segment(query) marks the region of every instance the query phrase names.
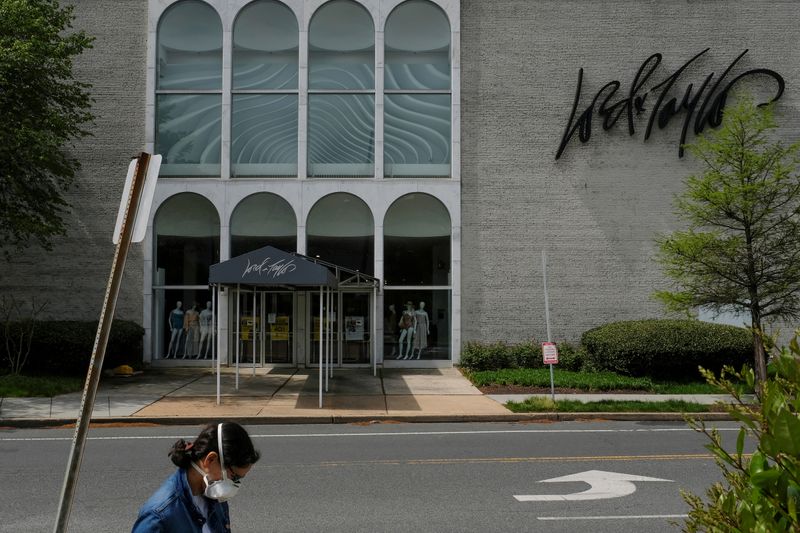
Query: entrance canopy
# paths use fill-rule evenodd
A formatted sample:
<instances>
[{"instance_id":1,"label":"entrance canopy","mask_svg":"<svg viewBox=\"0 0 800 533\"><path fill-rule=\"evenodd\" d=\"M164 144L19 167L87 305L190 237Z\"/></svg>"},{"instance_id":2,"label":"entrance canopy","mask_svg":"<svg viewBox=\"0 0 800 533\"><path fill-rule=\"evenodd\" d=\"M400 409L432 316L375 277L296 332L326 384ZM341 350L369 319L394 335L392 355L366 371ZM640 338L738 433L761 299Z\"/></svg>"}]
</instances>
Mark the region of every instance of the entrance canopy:
<instances>
[{"instance_id":1,"label":"entrance canopy","mask_svg":"<svg viewBox=\"0 0 800 533\"><path fill-rule=\"evenodd\" d=\"M319 290L320 308L318 339L319 343L319 406L322 407L323 371L326 391L329 377L332 373L333 332L331 324L336 321L333 312L333 293L347 287L362 289L369 288L373 293L372 320L373 375L376 374L377 337L376 333L377 309L376 295L381 286L379 280L371 276L336 265L295 253L288 253L270 245L211 266L209 270L209 285L215 288L213 295L214 301L213 306L216 310L221 290L224 286L235 287L237 295L237 306L235 314L236 362L236 387L238 391L239 371L239 345L241 318L239 305L241 286L252 287L255 299L256 287L275 287L308 292ZM217 404L220 404L220 382L221 368L219 354L216 358L217 376ZM221 337L220 320L216 320L217 354L221 352ZM255 374L255 358L252 369Z\"/></svg>"},{"instance_id":2,"label":"entrance canopy","mask_svg":"<svg viewBox=\"0 0 800 533\"><path fill-rule=\"evenodd\" d=\"M338 284L337 278L330 269L301 255L288 253L270 246L259 249L211 266L209 272L209 285L218 285L282 286L291 288L296 287L319 287L336 288Z\"/></svg>"}]
</instances>

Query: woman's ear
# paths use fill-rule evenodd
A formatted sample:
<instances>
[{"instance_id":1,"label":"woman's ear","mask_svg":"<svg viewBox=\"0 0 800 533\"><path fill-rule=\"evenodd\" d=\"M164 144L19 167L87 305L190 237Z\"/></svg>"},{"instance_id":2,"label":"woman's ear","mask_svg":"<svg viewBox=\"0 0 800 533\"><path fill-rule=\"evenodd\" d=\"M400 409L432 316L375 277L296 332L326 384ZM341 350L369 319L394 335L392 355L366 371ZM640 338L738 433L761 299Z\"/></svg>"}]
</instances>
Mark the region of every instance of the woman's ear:
<instances>
[{"instance_id":1,"label":"woman's ear","mask_svg":"<svg viewBox=\"0 0 800 533\"><path fill-rule=\"evenodd\" d=\"M209 471L209 467L217 460L218 460L218 456L217 452L212 451L207 454L200 462L202 467L207 471Z\"/></svg>"}]
</instances>

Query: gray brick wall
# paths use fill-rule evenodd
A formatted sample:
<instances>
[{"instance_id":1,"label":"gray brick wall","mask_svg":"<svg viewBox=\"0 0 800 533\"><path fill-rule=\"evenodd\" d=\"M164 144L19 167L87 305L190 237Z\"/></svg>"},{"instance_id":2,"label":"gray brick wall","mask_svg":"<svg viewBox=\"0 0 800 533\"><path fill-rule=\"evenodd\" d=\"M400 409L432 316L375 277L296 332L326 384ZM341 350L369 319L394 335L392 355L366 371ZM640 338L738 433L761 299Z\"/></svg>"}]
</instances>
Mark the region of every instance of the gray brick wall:
<instances>
[{"instance_id":1,"label":"gray brick wall","mask_svg":"<svg viewBox=\"0 0 800 533\"><path fill-rule=\"evenodd\" d=\"M707 46L712 49L680 78L675 87L698 86L709 72L721 73L740 52L750 49L736 72L759 67L775 69L786 79L786 92L776 110L782 136L790 140L800 137L800 50L798 46L800 5L797 1L598 1L462 0L462 173L463 253L462 322L464 339L519 341L546 337L540 250L547 248L552 333L556 339L576 339L584 330L611 320L662 316L662 309L649 295L666 283L653 259L653 235L677 227L670 200L682 187L682 178L699 168L689 155L680 161L677 154L682 115L644 142L644 119L638 119L636 135L629 137L623 123L606 134L595 119L590 143L582 145L574 138L559 161L553 160L573 103L579 67L585 68L581 111L605 83L619 79L626 91L642 62L654 52L665 56L653 79L662 80Z\"/></svg>"},{"instance_id":2,"label":"gray brick wall","mask_svg":"<svg viewBox=\"0 0 800 533\"><path fill-rule=\"evenodd\" d=\"M622 124L604 133L596 121L591 141L583 146L573 139L560 161L553 159L571 109L579 67L585 68L583 108L602 85L614 79L628 86L644 58L659 51L665 59L653 78L660 80L707 46L712 48L676 85L699 84L708 72L720 73L741 50L751 49L738 69L765 67L778 71L786 80L786 93L776 109L782 137L800 138L800 35L797 26L800 4L794 0L755 2L747 0L662 1L510 0L462 0L461 55L462 81L462 326L465 339L518 341L546 337L540 250L547 248L552 328L555 339L576 339L582 331L606 321L662 315L661 307L650 298L652 290L666 283L652 259L654 234L676 227L670 199L682 188L682 179L698 167L691 157L676 158L681 116L665 130L655 130L650 140L643 142L643 119L637 120L637 134L629 138ZM92 319L97 318L113 252L110 238L128 160L144 146L146 23L146 0L71 0L76 4L77 26L96 36L95 47L78 61L77 76L94 84L96 135L80 142L74 149L84 163L77 186L69 196L75 210L69 219L70 232L50 254L34 248L0 268L0 286L5 292L24 296L35 294L50 301L53 317ZM142 322L142 245L136 245L129 259L116 316Z\"/></svg>"},{"instance_id":3,"label":"gray brick wall","mask_svg":"<svg viewBox=\"0 0 800 533\"><path fill-rule=\"evenodd\" d=\"M111 237L129 160L144 148L144 135L146 24L147 9L145 0L70 0L76 6L74 28L81 29L96 37L93 47L78 59L75 72L78 79L92 83L96 121L91 130L94 136L80 140L73 149L83 164L75 188L67 195L73 211L67 219L69 231L65 237L57 239L52 253L33 247L0 268L0 286L6 294L14 294L27 300L32 295L49 302L48 316L60 319L98 319L114 251ZM142 322L142 300L141 245L135 245L129 258L115 316Z\"/></svg>"}]
</instances>

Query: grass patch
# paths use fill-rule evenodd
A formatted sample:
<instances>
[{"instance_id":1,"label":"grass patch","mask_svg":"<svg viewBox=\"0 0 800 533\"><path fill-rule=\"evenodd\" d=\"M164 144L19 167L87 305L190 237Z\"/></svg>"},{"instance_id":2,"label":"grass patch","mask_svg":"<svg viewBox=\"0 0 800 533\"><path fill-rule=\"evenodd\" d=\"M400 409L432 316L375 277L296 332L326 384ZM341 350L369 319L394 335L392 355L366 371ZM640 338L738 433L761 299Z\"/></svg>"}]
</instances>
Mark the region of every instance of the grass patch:
<instances>
[{"instance_id":1,"label":"grass patch","mask_svg":"<svg viewBox=\"0 0 800 533\"><path fill-rule=\"evenodd\" d=\"M645 377L641 378L626 376L610 372L588 373L554 369L554 387L573 389L588 392L599 392L621 390L640 391L645 393L664 394L720 394L717 388L703 381L691 382L657 381ZM546 388L550 388L550 373L548 368L518 368L489 371L464 371L464 375L469 378L476 387L501 386L516 386Z\"/></svg>"},{"instance_id":2,"label":"grass patch","mask_svg":"<svg viewBox=\"0 0 800 533\"><path fill-rule=\"evenodd\" d=\"M591 402L583 402L575 400L560 400L553 402L550 398L534 397L522 402L506 402L506 407L513 412L517 413L534 412L676 412L689 413L708 412L713 410L714 406L676 400L656 401L652 402L607 400Z\"/></svg>"},{"instance_id":3,"label":"grass patch","mask_svg":"<svg viewBox=\"0 0 800 533\"><path fill-rule=\"evenodd\" d=\"M82 390L84 382L83 378L75 377L51 376L35 376L13 375L8 374L0 376L0 397L51 397L56 395L74 392Z\"/></svg>"}]
</instances>

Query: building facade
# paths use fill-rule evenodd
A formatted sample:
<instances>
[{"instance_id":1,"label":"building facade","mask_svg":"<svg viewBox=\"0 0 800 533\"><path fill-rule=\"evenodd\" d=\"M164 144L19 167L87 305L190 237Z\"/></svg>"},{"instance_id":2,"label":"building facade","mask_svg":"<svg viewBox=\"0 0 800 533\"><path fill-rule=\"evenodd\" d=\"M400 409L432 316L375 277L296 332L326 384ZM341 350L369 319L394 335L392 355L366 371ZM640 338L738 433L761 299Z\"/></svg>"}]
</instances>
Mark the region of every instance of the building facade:
<instances>
[{"instance_id":1,"label":"building facade","mask_svg":"<svg viewBox=\"0 0 800 533\"><path fill-rule=\"evenodd\" d=\"M93 84L97 119L93 136L74 147L84 164L79 185L72 193L71 231L50 254L34 250L12 261L0 276L0 284L15 293L46 295L53 317L97 318L112 253L110 238L128 159L142 149L164 157L146 239L130 256L116 316L141 322L146 331L144 361L153 364L203 364L218 320L223 360L233 356L237 343L245 364L313 366L319 299L302 291L243 288L214 300L208 287L209 266L267 245L331 263L380 280L380 291L343 287L334 300L335 362L341 365L436 366L457 364L463 342L546 340L542 253L546 253L552 337L574 341L587 329L609 321L661 316L663 312L650 294L667 283L654 259L654 236L678 227L671 200L699 164L679 149L699 132L713 128L727 96L746 89L760 102L774 99L780 137L792 141L800 137L800 59L797 2L687 1L363 0L77 0L75 25L98 37L93 48L81 59L77 75Z\"/></svg>"}]
</instances>

